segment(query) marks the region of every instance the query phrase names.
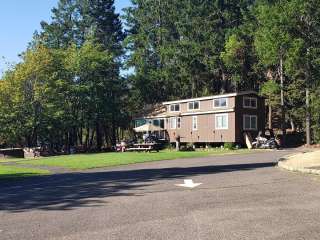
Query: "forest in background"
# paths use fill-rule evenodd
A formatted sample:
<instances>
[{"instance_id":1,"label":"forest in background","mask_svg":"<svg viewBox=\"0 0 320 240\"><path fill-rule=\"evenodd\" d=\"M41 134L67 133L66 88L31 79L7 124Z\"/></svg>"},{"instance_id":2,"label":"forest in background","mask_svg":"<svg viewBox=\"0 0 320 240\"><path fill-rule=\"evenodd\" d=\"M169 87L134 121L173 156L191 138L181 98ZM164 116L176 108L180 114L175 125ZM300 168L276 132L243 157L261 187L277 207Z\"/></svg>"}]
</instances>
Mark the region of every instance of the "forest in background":
<instances>
[{"instance_id":1,"label":"forest in background","mask_svg":"<svg viewBox=\"0 0 320 240\"><path fill-rule=\"evenodd\" d=\"M125 9L122 17L115 13L114 0L59 0L57 7L52 10L52 18L50 22L41 22L41 31L35 34L28 47L21 55L21 62L6 71L0 81L0 147L17 146L44 146L56 152L73 147L81 147L86 150L99 150L113 146L123 135L130 126L132 116L146 105L169 100L248 90L255 90L265 97L269 110L269 126L284 129L289 128L293 131L304 132L307 144L320 142L320 37L320 2L316 0L240 0L236 1L218 0L132 0L132 6ZM130 68L126 76L120 73Z\"/></svg>"}]
</instances>

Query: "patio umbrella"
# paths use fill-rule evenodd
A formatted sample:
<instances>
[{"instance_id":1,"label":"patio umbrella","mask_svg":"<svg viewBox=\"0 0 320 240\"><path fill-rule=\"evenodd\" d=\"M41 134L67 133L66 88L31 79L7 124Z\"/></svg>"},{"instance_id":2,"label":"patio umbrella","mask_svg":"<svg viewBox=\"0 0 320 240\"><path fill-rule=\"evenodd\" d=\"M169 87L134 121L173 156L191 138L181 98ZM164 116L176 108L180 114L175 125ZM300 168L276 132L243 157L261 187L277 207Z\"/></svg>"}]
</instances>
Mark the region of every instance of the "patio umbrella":
<instances>
[{"instance_id":1,"label":"patio umbrella","mask_svg":"<svg viewBox=\"0 0 320 240\"><path fill-rule=\"evenodd\" d=\"M164 129L158 126L156 126L152 124L145 124L139 127L134 128L134 131L137 132L151 132L160 131Z\"/></svg>"}]
</instances>

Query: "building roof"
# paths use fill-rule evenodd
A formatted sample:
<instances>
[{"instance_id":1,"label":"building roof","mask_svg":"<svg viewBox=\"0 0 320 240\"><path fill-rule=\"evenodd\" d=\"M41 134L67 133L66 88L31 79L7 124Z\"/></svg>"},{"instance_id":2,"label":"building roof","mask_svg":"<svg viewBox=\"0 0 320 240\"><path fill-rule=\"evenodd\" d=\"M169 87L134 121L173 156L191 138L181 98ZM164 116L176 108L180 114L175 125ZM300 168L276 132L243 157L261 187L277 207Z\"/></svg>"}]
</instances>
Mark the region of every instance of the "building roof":
<instances>
[{"instance_id":1,"label":"building roof","mask_svg":"<svg viewBox=\"0 0 320 240\"><path fill-rule=\"evenodd\" d=\"M148 104L141 108L141 111L136 114L133 118L135 119L146 118L163 117L163 116L166 112L166 108L164 105L160 104L150 105L152 104Z\"/></svg>"},{"instance_id":2,"label":"building roof","mask_svg":"<svg viewBox=\"0 0 320 240\"><path fill-rule=\"evenodd\" d=\"M212 99L226 97L230 97L242 95L246 95L251 94L257 95L259 94L255 91L242 91L244 92L231 93L215 95L203 97L195 98L186 99L170 101L163 102L164 105L166 105L178 103L183 103L193 101L211 100Z\"/></svg>"}]
</instances>

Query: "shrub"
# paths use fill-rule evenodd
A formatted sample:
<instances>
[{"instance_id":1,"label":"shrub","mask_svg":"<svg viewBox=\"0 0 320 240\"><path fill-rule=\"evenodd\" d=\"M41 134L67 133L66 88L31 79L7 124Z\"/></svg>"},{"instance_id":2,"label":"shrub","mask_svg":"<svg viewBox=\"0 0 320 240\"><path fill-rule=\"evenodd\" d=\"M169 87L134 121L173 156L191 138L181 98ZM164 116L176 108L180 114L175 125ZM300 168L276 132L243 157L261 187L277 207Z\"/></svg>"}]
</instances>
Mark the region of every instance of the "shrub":
<instances>
[{"instance_id":1,"label":"shrub","mask_svg":"<svg viewBox=\"0 0 320 240\"><path fill-rule=\"evenodd\" d=\"M180 151L195 151L194 146L193 148L193 144L188 144L180 147Z\"/></svg>"},{"instance_id":2,"label":"shrub","mask_svg":"<svg viewBox=\"0 0 320 240\"><path fill-rule=\"evenodd\" d=\"M234 144L229 142L225 142L224 145L224 149L226 149L233 150L234 148Z\"/></svg>"}]
</instances>

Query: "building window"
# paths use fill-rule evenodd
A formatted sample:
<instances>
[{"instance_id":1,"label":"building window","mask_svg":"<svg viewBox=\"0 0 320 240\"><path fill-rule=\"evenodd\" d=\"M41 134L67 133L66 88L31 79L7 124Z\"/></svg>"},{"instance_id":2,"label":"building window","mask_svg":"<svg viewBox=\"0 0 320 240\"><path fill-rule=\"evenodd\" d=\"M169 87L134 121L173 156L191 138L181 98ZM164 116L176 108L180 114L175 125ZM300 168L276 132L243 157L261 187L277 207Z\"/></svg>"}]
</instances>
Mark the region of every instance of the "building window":
<instances>
[{"instance_id":1,"label":"building window","mask_svg":"<svg viewBox=\"0 0 320 240\"><path fill-rule=\"evenodd\" d=\"M169 106L170 112L179 112L180 110L180 104L172 104Z\"/></svg>"},{"instance_id":2,"label":"building window","mask_svg":"<svg viewBox=\"0 0 320 240\"><path fill-rule=\"evenodd\" d=\"M165 123L164 119L160 119L160 127L164 129L165 127Z\"/></svg>"},{"instance_id":3,"label":"building window","mask_svg":"<svg viewBox=\"0 0 320 240\"><path fill-rule=\"evenodd\" d=\"M177 123L177 118L175 117L171 117L170 120L170 129L176 129Z\"/></svg>"},{"instance_id":4,"label":"building window","mask_svg":"<svg viewBox=\"0 0 320 240\"><path fill-rule=\"evenodd\" d=\"M255 115L244 115L243 118L243 129L246 130L257 130L257 116Z\"/></svg>"},{"instance_id":5,"label":"building window","mask_svg":"<svg viewBox=\"0 0 320 240\"><path fill-rule=\"evenodd\" d=\"M227 98L218 98L213 100L213 104L214 108L225 107L227 107Z\"/></svg>"},{"instance_id":6,"label":"building window","mask_svg":"<svg viewBox=\"0 0 320 240\"><path fill-rule=\"evenodd\" d=\"M153 125L158 126L160 125L160 120L158 119L154 119L153 121Z\"/></svg>"},{"instance_id":7,"label":"building window","mask_svg":"<svg viewBox=\"0 0 320 240\"><path fill-rule=\"evenodd\" d=\"M198 117L197 116L193 116L192 119L192 129L193 131L198 130Z\"/></svg>"},{"instance_id":8,"label":"building window","mask_svg":"<svg viewBox=\"0 0 320 240\"><path fill-rule=\"evenodd\" d=\"M177 128L180 129L181 127L181 117L178 117L177 120Z\"/></svg>"},{"instance_id":9,"label":"building window","mask_svg":"<svg viewBox=\"0 0 320 240\"><path fill-rule=\"evenodd\" d=\"M153 125L158 126L162 128L164 128L164 119L154 119L153 121Z\"/></svg>"},{"instance_id":10,"label":"building window","mask_svg":"<svg viewBox=\"0 0 320 240\"><path fill-rule=\"evenodd\" d=\"M148 122L144 119L137 119L139 120L135 120L135 127L139 127L147 123Z\"/></svg>"},{"instance_id":11,"label":"building window","mask_svg":"<svg viewBox=\"0 0 320 240\"><path fill-rule=\"evenodd\" d=\"M256 109L257 107L257 98L251 97L244 97L243 100L243 107L246 108L252 108Z\"/></svg>"},{"instance_id":12,"label":"building window","mask_svg":"<svg viewBox=\"0 0 320 240\"><path fill-rule=\"evenodd\" d=\"M228 129L228 114L218 114L216 115L215 116L215 129Z\"/></svg>"},{"instance_id":13,"label":"building window","mask_svg":"<svg viewBox=\"0 0 320 240\"><path fill-rule=\"evenodd\" d=\"M189 111L193 110L197 110L200 109L200 102L198 101L192 101L194 102L189 102L188 105L188 109Z\"/></svg>"}]
</instances>

